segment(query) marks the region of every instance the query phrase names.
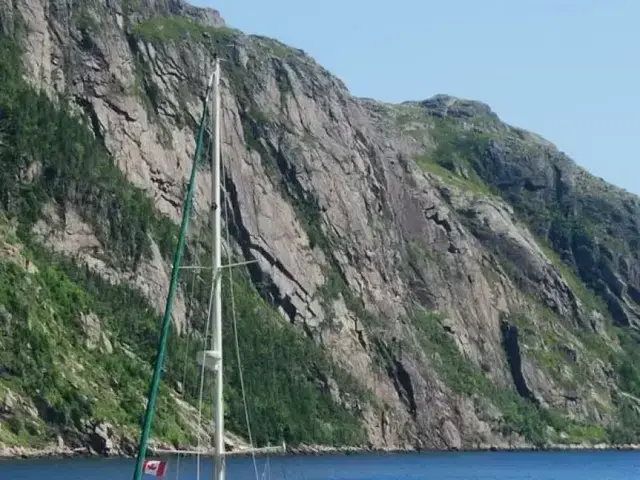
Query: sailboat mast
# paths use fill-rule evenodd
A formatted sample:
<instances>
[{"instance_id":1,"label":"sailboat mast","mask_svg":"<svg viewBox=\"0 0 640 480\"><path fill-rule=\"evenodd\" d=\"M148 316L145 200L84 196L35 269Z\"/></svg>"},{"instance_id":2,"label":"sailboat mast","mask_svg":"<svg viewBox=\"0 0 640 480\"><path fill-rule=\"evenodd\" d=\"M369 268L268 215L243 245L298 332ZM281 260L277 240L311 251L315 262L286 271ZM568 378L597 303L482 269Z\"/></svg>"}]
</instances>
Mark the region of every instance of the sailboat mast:
<instances>
[{"instance_id":1,"label":"sailboat mast","mask_svg":"<svg viewBox=\"0 0 640 480\"><path fill-rule=\"evenodd\" d=\"M220 64L219 59L216 55L215 62L214 104L214 154L212 158L212 206L211 210L213 231L212 244L213 277L215 282L212 310L213 319L212 324L213 331L212 340L212 350L218 352L218 367L215 371L215 401L214 405L215 413L215 437L214 441L215 451L215 480L224 480L225 476L224 445L224 422L222 347L222 319L221 296L221 230L220 187L221 183L220 172L221 168L220 155Z\"/></svg>"}]
</instances>

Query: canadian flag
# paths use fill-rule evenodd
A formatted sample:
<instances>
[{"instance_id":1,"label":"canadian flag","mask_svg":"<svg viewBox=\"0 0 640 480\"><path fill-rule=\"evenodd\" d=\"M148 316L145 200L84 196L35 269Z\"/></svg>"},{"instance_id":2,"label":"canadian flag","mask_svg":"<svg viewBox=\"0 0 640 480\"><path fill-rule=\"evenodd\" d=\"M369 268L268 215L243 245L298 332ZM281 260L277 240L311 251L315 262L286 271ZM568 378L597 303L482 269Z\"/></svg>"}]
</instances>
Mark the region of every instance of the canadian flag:
<instances>
[{"instance_id":1,"label":"canadian flag","mask_svg":"<svg viewBox=\"0 0 640 480\"><path fill-rule=\"evenodd\" d=\"M167 463L163 461L155 460L145 460L143 464L143 473L152 475L158 477L164 477Z\"/></svg>"}]
</instances>

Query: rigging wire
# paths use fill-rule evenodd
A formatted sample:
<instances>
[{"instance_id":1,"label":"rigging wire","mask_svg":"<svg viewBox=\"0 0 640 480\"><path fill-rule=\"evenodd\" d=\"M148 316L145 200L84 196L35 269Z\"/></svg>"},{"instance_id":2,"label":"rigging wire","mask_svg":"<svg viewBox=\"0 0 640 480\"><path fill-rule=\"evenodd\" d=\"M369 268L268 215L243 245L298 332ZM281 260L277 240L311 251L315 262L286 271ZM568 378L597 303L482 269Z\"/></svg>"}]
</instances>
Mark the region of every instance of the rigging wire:
<instances>
[{"instance_id":1,"label":"rigging wire","mask_svg":"<svg viewBox=\"0 0 640 480\"><path fill-rule=\"evenodd\" d=\"M184 357L182 380L182 391L185 395L187 391L187 368L192 336L192 331L189 327L189 320L185 318L185 326L187 341ZM197 268L193 270L193 275L191 288L191 292L188 298L191 316L192 316L195 310L194 304L195 290L196 285L200 279L200 275ZM200 264L199 260L201 251L201 245L200 238L202 229L198 228L196 236L196 246L194 258L194 266L198 267ZM179 478L180 468L180 461L181 455L178 455L177 459L176 474L176 480ZM195 207L197 203L197 188L194 192L193 202ZM196 436L199 438L199 431L200 425L197 426ZM194 216L196 216L196 210L194 207Z\"/></svg>"},{"instance_id":2,"label":"rigging wire","mask_svg":"<svg viewBox=\"0 0 640 480\"><path fill-rule=\"evenodd\" d=\"M72 18L74 5L74 1L72 0L66 5L68 6L67 10L66 27L66 35L67 45L65 51L65 56L63 70L64 79L63 94L65 101L68 100L69 89L70 85L70 78L72 75L72 52L73 48L72 41Z\"/></svg>"},{"instance_id":3,"label":"rigging wire","mask_svg":"<svg viewBox=\"0 0 640 480\"><path fill-rule=\"evenodd\" d=\"M228 273L233 326L235 347L236 351L236 359L238 363L238 370L243 402L246 423L249 442L256 480L259 480L258 468L254 448L248 406L244 381L242 370L242 365L239 345L236 310L235 305L235 298L233 284L233 269L230 267ZM229 262L232 257L229 223L230 219L229 210L229 204L225 200L225 215L226 219L225 224L226 236L227 258ZM226 170L224 166L224 162L221 162L222 178L226 178ZM222 118L222 108L219 116ZM231 214L232 219L235 214Z\"/></svg>"},{"instance_id":4,"label":"rigging wire","mask_svg":"<svg viewBox=\"0 0 640 480\"><path fill-rule=\"evenodd\" d=\"M203 343L204 349L206 349L207 342L207 338L211 324L211 319L213 308L213 301L214 297L217 271L212 270L212 278L209 296L206 325L204 330ZM199 432L202 427L202 411L204 391L205 365L207 362L203 361L201 366L199 392L198 399L198 417L197 428ZM196 478L199 480L201 469L200 435L198 433L197 438L197 448L196 459L197 469ZM207 148L207 156L212 155L213 142L209 141ZM214 132L210 124L209 133L210 140ZM208 119L211 123L213 117L209 109ZM205 109L209 106L205 105ZM211 253L213 256L213 251Z\"/></svg>"},{"instance_id":5,"label":"rigging wire","mask_svg":"<svg viewBox=\"0 0 640 480\"><path fill-rule=\"evenodd\" d=\"M202 424L202 411L205 370L205 361L203 361L201 368L198 409L198 416L197 429L198 429L196 454L197 472L196 479L200 480L201 456L200 447L201 445L199 431ZM205 328L205 332L208 332L211 322L211 314L213 307L213 301L215 285L215 282L212 282L210 292L207 319ZM205 333L204 342L206 346L206 335Z\"/></svg>"},{"instance_id":6,"label":"rigging wire","mask_svg":"<svg viewBox=\"0 0 640 480\"><path fill-rule=\"evenodd\" d=\"M44 64L45 60L45 39L48 33L48 25L45 25L41 41L40 71L39 74L39 93L43 93L45 89L44 85L45 83L44 79L45 77L45 68ZM51 11L50 0L44 3L43 7L43 11L45 20L48 20L50 17L50 9Z\"/></svg>"}]
</instances>

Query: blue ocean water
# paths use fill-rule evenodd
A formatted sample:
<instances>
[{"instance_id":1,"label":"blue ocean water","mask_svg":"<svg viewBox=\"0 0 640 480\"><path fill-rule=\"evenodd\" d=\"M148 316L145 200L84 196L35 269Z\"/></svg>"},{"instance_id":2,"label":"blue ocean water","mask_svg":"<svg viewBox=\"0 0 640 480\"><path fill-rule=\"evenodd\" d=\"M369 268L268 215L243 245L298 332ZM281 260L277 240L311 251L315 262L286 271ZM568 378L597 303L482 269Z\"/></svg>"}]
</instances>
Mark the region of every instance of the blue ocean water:
<instances>
[{"instance_id":1,"label":"blue ocean water","mask_svg":"<svg viewBox=\"0 0 640 480\"><path fill-rule=\"evenodd\" d=\"M255 459L259 477L270 472L270 478L276 480L419 480L621 480L640 479L640 452L599 451L595 452L530 452L426 453L416 454L277 457ZM133 460L111 459L74 459L48 460L16 460L0 461L0 480L128 480L132 478ZM166 480L196 480L196 459L170 458ZM227 480L250 480L255 478L255 470L251 458L232 457L228 461ZM201 480L211 479L212 475L212 462L202 460ZM155 477L144 477L150 480Z\"/></svg>"}]
</instances>

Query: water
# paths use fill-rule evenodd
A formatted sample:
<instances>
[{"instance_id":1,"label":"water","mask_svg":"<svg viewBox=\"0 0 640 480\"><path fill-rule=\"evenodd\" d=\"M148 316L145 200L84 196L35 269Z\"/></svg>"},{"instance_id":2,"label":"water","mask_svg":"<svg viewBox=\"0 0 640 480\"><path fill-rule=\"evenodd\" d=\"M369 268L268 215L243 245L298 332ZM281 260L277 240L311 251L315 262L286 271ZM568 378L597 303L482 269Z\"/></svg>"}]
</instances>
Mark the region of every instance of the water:
<instances>
[{"instance_id":1,"label":"water","mask_svg":"<svg viewBox=\"0 0 640 480\"><path fill-rule=\"evenodd\" d=\"M268 462L263 458L257 459L260 474L270 467L272 480L409 480L427 479L440 480L628 480L640 478L640 452L593 452L498 452L474 453L446 453L301 457L273 457ZM38 460L0 461L0 480L131 480L134 461L118 459L75 459L53 460ZM250 458L233 457L228 460L228 480L251 480L255 478L254 468ZM164 480L196 480L195 459L180 459L180 475L176 477L177 459L173 458L169 464L169 471ZM200 480L211 479L211 461L203 462L204 470ZM144 480L150 480L155 477L144 476Z\"/></svg>"}]
</instances>

